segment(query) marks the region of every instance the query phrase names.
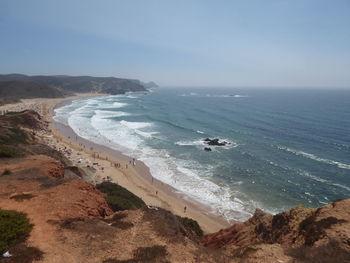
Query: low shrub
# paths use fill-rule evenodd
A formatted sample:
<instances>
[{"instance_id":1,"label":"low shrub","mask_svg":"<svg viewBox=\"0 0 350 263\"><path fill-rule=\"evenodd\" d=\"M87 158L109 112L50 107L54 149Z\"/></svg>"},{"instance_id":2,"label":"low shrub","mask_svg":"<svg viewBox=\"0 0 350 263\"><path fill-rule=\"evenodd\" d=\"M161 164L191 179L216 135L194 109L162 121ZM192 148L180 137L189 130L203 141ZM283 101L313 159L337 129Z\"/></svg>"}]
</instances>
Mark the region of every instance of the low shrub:
<instances>
[{"instance_id":1,"label":"low shrub","mask_svg":"<svg viewBox=\"0 0 350 263\"><path fill-rule=\"evenodd\" d=\"M119 213L115 213L112 218L107 218L103 219L103 221L116 228L124 230L129 229L129 228L134 226L134 224L130 222L125 221L121 220L127 217L127 215L125 214Z\"/></svg>"},{"instance_id":2,"label":"low shrub","mask_svg":"<svg viewBox=\"0 0 350 263\"><path fill-rule=\"evenodd\" d=\"M7 169L5 169L2 174L3 175L10 175L12 173L11 170Z\"/></svg>"},{"instance_id":3,"label":"low shrub","mask_svg":"<svg viewBox=\"0 0 350 263\"><path fill-rule=\"evenodd\" d=\"M350 255L345 245L334 238L329 238L328 242L323 243L322 245L316 246L306 246L287 248L285 250L285 254L294 258L293 262L304 263L324 263L337 262L335 263L342 262L350 262Z\"/></svg>"},{"instance_id":4,"label":"low shrub","mask_svg":"<svg viewBox=\"0 0 350 263\"><path fill-rule=\"evenodd\" d=\"M166 258L167 254L166 247L164 246L154 245L156 246L148 247L140 247L134 250L133 253L133 258L131 259L126 260L110 259L104 260L103 263L138 263L142 262L147 263L170 263Z\"/></svg>"},{"instance_id":5,"label":"low shrub","mask_svg":"<svg viewBox=\"0 0 350 263\"><path fill-rule=\"evenodd\" d=\"M117 184L109 182L103 182L103 183L96 185L96 188L102 192L106 194L106 200L108 204L113 211L132 210L140 208L145 205L144 201L126 189Z\"/></svg>"},{"instance_id":6,"label":"low shrub","mask_svg":"<svg viewBox=\"0 0 350 263\"><path fill-rule=\"evenodd\" d=\"M11 197L10 198L10 199L14 199L16 201L20 202L24 200L28 200L34 197L35 197L35 195L29 194L17 194L19 195L15 195Z\"/></svg>"},{"instance_id":7,"label":"low shrub","mask_svg":"<svg viewBox=\"0 0 350 263\"><path fill-rule=\"evenodd\" d=\"M71 230L75 228L75 225L73 225L77 222L84 222L84 218L68 218L70 219L66 219L61 222L60 223L60 227L66 229L71 229Z\"/></svg>"},{"instance_id":8,"label":"low shrub","mask_svg":"<svg viewBox=\"0 0 350 263\"><path fill-rule=\"evenodd\" d=\"M27 144L27 142L28 138L26 133L22 130L18 128L8 128L8 133L5 135L1 135L0 138L0 143L3 144Z\"/></svg>"},{"instance_id":9,"label":"low shrub","mask_svg":"<svg viewBox=\"0 0 350 263\"><path fill-rule=\"evenodd\" d=\"M26 215L26 214L12 210L4 210L0 209L0 252L1 254L8 250L10 246L17 244L24 241L29 235L33 227Z\"/></svg>"},{"instance_id":10,"label":"low shrub","mask_svg":"<svg viewBox=\"0 0 350 263\"><path fill-rule=\"evenodd\" d=\"M20 156L20 153L15 150L15 149L1 145L0 146L0 158L12 158Z\"/></svg>"},{"instance_id":11,"label":"low shrub","mask_svg":"<svg viewBox=\"0 0 350 263\"><path fill-rule=\"evenodd\" d=\"M134 226L134 224L130 222L128 222L117 220L119 221L116 221L112 222L111 226L112 226L119 229L125 230L130 228Z\"/></svg>"},{"instance_id":12,"label":"low shrub","mask_svg":"<svg viewBox=\"0 0 350 263\"><path fill-rule=\"evenodd\" d=\"M10 248L10 253L12 256L8 258L1 258L0 261L2 263L29 263L36 262L42 260L44 254L42 251L35 247L29 247L22 243L19 244L14 246Z\"/></svg>"},{"instance_id":13,"label":"low shrub","mask_svg":"<svg viewBox=\"0 0 350 263\"><path fill-rule=\"evenodd\" d=\"M161 259L166 257L167 255L166 247L164 246L154 245L156 246L148 247L141 247L134 250L134 259L139 260L139 262L148 261L152 262L152 260L157 259Z\"/></svg>"},{"instance_id":14,"label":"low shrub","mask_svg":"<svg viewBox=\"0 0 350 263\"><path fill-rule=\"evenodd\" d=\"M316 214L315 214L303 220L299 225L299 228L302 234L305 238L305 244L310 246L312 245L321 238L326 235L326 234L325 230L331 227L332 225L337 224L345 223L347 221L342 219L338 219L334 217L330 217L324 218L318 221L316 221Z\"/></svg>"},{"instance_id":15,"label":"low shrub","mask_svg":"<svg viewBox=\"0 0 350 263\"><path fill-rule=\"evenodd\" d=\"M201 236L203 235L203 231L199 225L198 222L190 218L184 217L182 217L178 216L178 218L182 224L183 224L185 228L189 229L199 236Z\"/></svg>"}]
</instances>

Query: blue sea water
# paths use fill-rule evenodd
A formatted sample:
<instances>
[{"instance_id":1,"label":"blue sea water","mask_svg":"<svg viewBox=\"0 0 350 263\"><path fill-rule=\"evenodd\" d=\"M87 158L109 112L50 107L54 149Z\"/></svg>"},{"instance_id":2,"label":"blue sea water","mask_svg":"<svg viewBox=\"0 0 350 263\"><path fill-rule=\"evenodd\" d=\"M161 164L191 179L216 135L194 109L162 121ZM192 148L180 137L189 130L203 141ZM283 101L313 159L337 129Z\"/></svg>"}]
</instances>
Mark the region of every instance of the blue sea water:
<instances>
[{"instance_id":1,"label":"blue sea water","mask_svg":"<svg viewBox=\"0 0 350 263\"><path fill-rule=\"evenodd\" d=\"M274 214L299 204L311 207L321 206L333 200L350 197L350 90L324 89L272 89L196 88L158 88L147 94L139 93L115 96L81 99L56 110L56 120L70 125L80 136L122 151L145 162L155 177L197 200L210 205L214 212L222 214L228 219L243 220L249 218L257 207ZM208 137L229 141L230 145L223 147L211 147L213 151L207 152L203 150L205 146L203 139Z\"/></svg>"}]
</instances>

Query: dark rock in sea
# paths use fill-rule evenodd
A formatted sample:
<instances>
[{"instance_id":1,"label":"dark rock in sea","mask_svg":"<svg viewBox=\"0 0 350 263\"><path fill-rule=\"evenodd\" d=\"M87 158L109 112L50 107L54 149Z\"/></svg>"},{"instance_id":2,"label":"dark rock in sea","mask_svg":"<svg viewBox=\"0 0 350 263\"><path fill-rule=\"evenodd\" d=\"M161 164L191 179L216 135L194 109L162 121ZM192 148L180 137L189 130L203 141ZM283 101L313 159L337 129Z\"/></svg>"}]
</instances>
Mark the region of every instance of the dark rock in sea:
<instances>
[{"instance_id":1,"label":"dark rock in sea","mask_svg":"<svg viewBox=\"0 0 350 263\"><path fill-rule=\"evenodd\" d=\"M206 144L213 146L225 146L230 144L229 142L223 141L220 142L219 139L215 138L213 139L207 138L203 140Z\"/></svg>"},{"instance_id":2,"label":"dark rock in sea","mask_svg":"<svg viewBox=\"0 0 350 263\"><path fill-rule=\"evenodd\" d=\"M204 150L209 152L213 150L209 147L205 147Z\"/></svg>"}]
</instances>

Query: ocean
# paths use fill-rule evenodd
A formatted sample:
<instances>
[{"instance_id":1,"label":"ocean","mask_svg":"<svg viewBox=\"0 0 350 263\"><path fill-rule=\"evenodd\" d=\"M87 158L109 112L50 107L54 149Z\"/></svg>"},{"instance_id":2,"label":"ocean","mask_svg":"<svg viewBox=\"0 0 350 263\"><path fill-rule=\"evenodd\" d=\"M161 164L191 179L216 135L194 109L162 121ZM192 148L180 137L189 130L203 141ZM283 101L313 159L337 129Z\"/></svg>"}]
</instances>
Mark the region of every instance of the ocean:
<instances>
[{"instance_id":1,"label":"ocean","mask_svg":"<svg viewBox=\"0 0 350 263\"><path fill-rule=\"evenodd\" d=\"M300 204L309 207L318 207L335 200L350 197L350 90L332 89L322 89L214 88L157 88L148 93L136 93L121 95L80 99L55 110L55 120L70 125L79 136L121 151L127 155L141 160L149 166L153 176L191 197L210 206L213 212L223 215L229 220L245 220L253 214L257 207L271 213L277 213ZM204 151L204 147L208 147L204 142L204 138L217 138L231 143L225 146L210 146L212 152Z\"/></svg>"}]
</instances>

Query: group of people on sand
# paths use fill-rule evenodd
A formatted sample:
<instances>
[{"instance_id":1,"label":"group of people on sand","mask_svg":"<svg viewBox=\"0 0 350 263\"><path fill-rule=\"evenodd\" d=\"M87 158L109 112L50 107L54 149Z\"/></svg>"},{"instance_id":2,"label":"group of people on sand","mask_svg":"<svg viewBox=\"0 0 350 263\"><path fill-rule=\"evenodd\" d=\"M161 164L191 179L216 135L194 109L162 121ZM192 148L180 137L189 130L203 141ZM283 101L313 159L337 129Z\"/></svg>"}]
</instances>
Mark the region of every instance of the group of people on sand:
<instances>
[{"instance_id":1,"label":"group of people on sand","mask_svg":"<svg viewBox=\"0 0 350 263\"><path fill-rule=\"evenodd\" d=\"M133 166L134 168L136 164L136 161L134 157L132 160L129 160L129 164Z\"/></svg>"}]
</instances>

